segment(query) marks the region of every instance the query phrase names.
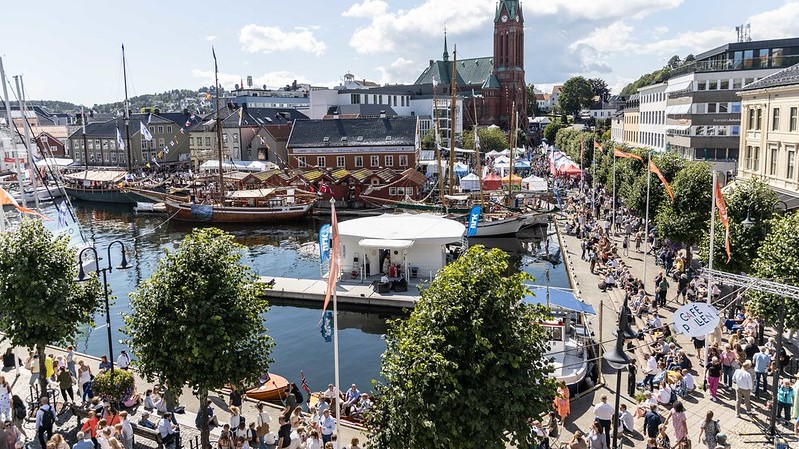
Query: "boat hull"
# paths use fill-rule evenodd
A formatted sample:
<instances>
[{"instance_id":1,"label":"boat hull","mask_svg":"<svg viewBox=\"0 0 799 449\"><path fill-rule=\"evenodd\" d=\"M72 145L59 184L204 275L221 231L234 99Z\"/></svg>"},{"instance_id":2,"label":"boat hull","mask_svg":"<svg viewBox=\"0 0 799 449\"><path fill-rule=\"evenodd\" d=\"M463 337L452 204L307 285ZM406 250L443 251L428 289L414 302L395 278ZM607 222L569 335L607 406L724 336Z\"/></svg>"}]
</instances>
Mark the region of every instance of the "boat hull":
<instances>
[{"instance_id":1,"label":"boat hull","mask_svg":"<svg viewBox=\"0 0 799 449\"><path fill-rule=\"evenodd\" d=\"M172 219L180 221L193 222L224 223L258 223L281 222L299 220L309 215L313 204L273 207L239 207L195 205L184 203L165 202L167 212Z\"/></svg>"},{"instance_id":2,"label":"boat hull","mask_svg":"<svg viewBox=\"0 0 799 449\"><path fill-rule=\"evenodd\" d=\"M515 236L522 229L547 222L547 218L545 214L524 214L493 221L479 220L477 227L477 232L475 237L502 237Z\"/></svg>"},{"instance_id":3,"label":"boat hull","mask_svg":"<svg viewBox=\"0 0 799 449\"><path fill-rule=\"evenodd\" d=\"M25 202L35 202L35 195L39 201L52 201L63 196L63 191L57 187L49 187L49 191L44 187L38 187L34 195L34 191L26 191L23 195L17 192L12 195L17 202L22 202L22 198L24 197Z\"/></svg>"},{"instance_id":4,"label":"boat hull","mask_svg":"<svg viewBox=\"0 0 799 449\"><path fill-rule=\"evenodd\" d=\"M247 390L246 393L247 397L253 399L263 401L281 401L286 398L285 390L289 383L285 377L270 373L269 381L258 387Z\"/></svg>"},{"instance_id":5,"label":"boat hull","mask_svg":"<svg viewBox=\"0 0 799 449\"><path fill-rule=\"evenodd\" d=\"M472 208L464 207L458 207L446 208L438 204L404 203L398 202L391 205L396 209L416 211L431 212L458 214L466 214L470 212Z\"/></svg>"},{"instance_id":6,"label":"boat hull","mask_svg":"<svg viewBox=\"0 0 799 449\"><path fill-rule=\"evenodd\" d=\"M153 202L150 199L131 191L113 190L96 190L71 187L65 187L66 192L71 198L83 201L92 202L107 203L126 204L135 205L139 202Z\"/></svg>"}]
</instances>

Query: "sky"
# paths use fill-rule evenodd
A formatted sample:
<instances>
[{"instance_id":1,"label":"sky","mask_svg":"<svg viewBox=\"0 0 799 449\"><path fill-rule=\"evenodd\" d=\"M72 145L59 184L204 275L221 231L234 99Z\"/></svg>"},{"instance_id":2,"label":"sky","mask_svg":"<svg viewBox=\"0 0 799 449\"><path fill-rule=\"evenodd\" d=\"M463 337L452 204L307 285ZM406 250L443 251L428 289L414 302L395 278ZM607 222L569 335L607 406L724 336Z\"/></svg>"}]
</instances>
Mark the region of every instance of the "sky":
<instances>
[{"instance_id":1,"label":"sky","mask_svg":"<svg viewBox=\"0 0 799 449\"><path fill-rule=\"evenodd\" d=\"M322 86L336 86L346 73L380 83L412 83L432 59L440 59L443 51L443 31L446 26L451 53L457 43L459 58L491 56L495 0L321 0L213 2L209 0L138 0L130 4L104 0L55 1L51 0L28 1L12 0L2 4L3 25L0 29L0 51L7 75L23 75L28 99L64 100L89 106L124 99L121 45L125 43L129 96L182 88L197 88L213 84L212 44L219 60L220 82L228 89L250 74L256 86L281 87L295 80ZM751 22L751 38L756 40L799 36L799 0L767 0L758 2L735 0L547 0L522 2L525 20L525 79L546 91L574 75L603 78L615 93L641 75L662 67L672 55L696 54L736 40L735 26Z\"/></svg>"}]
</instances>

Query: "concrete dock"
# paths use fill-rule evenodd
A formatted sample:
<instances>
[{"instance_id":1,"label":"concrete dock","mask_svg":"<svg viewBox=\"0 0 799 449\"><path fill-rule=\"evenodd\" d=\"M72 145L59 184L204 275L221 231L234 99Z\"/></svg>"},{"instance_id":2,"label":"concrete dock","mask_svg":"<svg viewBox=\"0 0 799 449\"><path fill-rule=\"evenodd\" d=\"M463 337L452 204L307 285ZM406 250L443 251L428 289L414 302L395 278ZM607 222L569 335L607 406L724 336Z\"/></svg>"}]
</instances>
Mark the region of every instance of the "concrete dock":
<instances>
[{"instance_id":1,"label":"concrete dock","mask_svg":"<svg viewBox=\"0 0 799 449\"><path fill-rule=\"evenodd\" d=\"M338 284L336 290L337 301L341 305L345 305L373 310L378 309L413 309L420 296L419 285L409 282L408 291L399 293L391 291L386 293L376 293L368 281L350 280L341 280ZM258 281L265 284L272 284L270 289L265 290L265 296L275 303L300 303L322 305L324 301L327 288L327 281L320 279L309 279L263 276Z\"/></svg>"}]
</instances>

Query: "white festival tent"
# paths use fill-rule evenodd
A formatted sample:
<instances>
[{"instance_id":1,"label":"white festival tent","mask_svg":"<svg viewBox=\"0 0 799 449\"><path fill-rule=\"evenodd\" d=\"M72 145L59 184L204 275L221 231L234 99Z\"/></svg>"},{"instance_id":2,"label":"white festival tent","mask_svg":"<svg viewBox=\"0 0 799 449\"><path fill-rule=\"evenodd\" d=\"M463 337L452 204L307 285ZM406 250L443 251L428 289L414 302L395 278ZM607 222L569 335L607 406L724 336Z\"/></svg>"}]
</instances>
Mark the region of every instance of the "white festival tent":
<instances>
[{"instance_id":1,"label":"white festival tent","mask_svg":"<svg viewBox=\"0 0 799 449\"><path fill-rule=\"evenodd\" d=\"M461 191L480 191L480 180L478 176L474 173L470 173L460 179L460 187Z\"/></svg>"},{"instance_id":2,"label":"white festival tent","mask_svg":"<svg viewBox=\"0 0 799 449\"><path fill-rule=\"evenodd\" d=\"M522 179L522 190L534 192L546 192L548 189L547 179L538 177L532 175Z\"/></svg>"},{"instance_id":3,"label":"white festival tent","mask_svg":"<svg viewBox=\"0 0 799 449\"><path fill-rule=\"evenodd\" d=\"M270 162L252 161L223 161L222 165L222 169L225 170L245 171L256 172L265 171L277 167L276 165ZM217 172L219 168L219 164L218 160L209 160L200 165L200 171L211 172Z\"/></svg>"}]
</instances>

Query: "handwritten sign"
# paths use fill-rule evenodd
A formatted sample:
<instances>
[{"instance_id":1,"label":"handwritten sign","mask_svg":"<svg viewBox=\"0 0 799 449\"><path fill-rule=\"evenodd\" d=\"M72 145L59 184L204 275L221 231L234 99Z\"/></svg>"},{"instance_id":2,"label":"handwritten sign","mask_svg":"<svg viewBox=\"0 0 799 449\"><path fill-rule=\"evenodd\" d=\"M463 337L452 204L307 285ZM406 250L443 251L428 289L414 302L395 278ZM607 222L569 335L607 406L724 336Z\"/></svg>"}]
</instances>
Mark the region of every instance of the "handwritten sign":
<instances>
[{"instance_id":1,"label":"handwritten sign","mask_svg":"<svg viewBox=\"0 0 799 449\"><path fill-rule=\"evenodd\" d=\"M676 331L683 334L693 337L699 337L707 335L713 332L719 323L719 313L713 306L702 302L693 302L685 305L676 310L673 315L673 324Z\"/></svg>"}]
</instances>

